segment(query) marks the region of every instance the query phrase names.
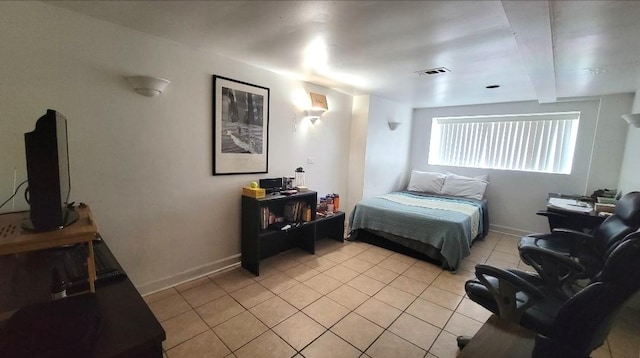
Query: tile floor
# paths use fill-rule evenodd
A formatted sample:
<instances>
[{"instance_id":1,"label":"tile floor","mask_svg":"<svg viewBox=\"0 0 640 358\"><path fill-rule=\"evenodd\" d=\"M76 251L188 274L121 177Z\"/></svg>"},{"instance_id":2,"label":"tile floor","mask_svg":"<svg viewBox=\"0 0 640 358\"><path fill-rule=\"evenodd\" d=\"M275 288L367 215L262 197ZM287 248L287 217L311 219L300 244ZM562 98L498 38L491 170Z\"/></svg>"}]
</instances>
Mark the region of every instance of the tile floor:
<instances>
[{"instance_id":1,"label":"tile floor","mask_svg":"<svg viewBox=\"0 0 640 358\"><path fill-rule=\"evenodd\" d=\"M146 301L165 329L167 337L163 347L166 357L372 357L455 357L458 352L455 338L459 335L473 335L491 314L464 296L464 282L472 276L475 263L486 263L498 266L527 268L517 256L516 237L492 233L486 239L476 243L457 274L444 271L437 266L361 242L339 242L327 239L318 242L316 256L294 249L261 262L261 275L257 277L240 268L198 279L145 297ZM640 312L627 309L616 323L605 345L594 352L593 357L637 358L640 348Z\"/></svg>"}]
</instances>

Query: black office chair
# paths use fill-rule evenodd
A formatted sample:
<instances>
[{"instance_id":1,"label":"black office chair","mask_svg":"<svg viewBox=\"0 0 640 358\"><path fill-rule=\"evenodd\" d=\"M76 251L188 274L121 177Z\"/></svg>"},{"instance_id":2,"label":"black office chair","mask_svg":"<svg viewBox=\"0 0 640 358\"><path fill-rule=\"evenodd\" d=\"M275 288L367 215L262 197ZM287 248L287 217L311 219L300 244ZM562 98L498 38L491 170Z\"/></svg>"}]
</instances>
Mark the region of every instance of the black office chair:
<instances>
[{"instance_id":1,"label":"black office chair","mask_svg":"<svg viewBox=\"0 0 640 358\"><path fill-rule=\"evenodd\" d=\"M532 357L588 357L590 353L604 342L610 330L616 314L627 299L640 289L640 232L635 232L625 237L621 242L607 257L602 269L590 284L569 298L564 299L546 286L539 286L539 277L525 275L485 265L476 265L477 280L466 281L465 289L470 299L503 318L516 323L537 333L534 351Z\"/></svg>"},{"instance_id":2,"label":"black office chair","mask_svg":"<svg viewBox=\"0 0 640 358\"><path fill-rule=\"evenodd\" d=\"M550 234L534 234L522 237L518 245L522 260L534 268L543 279L550 285L565 291L572 281L581 278L591 279L603 266L604 260L626 235L640 228L640 192L630 192L622 197L616 205L613 215L609 217L590 234L568 229L554 229ZM548 255L538 255L538 248L547 249L555 252L559 255L574 257L580 265L567 264ZM543 256L547 261L542 260Z\"/></svg>"}]
</instances>

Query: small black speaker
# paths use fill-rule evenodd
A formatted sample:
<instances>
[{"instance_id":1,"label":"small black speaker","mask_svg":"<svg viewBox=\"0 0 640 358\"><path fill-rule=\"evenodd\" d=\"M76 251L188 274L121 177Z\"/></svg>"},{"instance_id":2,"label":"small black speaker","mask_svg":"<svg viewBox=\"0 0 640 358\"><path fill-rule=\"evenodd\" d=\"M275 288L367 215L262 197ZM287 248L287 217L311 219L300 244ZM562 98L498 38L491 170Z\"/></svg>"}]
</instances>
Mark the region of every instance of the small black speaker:
<instances>
[{"instance_id":1,"label":"small black speaker","mask_svg":"<svg viewBox=\"0 0 640 358\"><path fill-rule=\"evenodd\" d=\"M278 192L283 189L282 188L283 183L282 182L282 178L280 177L281 178L264 179L260 179L259 182L259 187L265 189L266 194L267 193L271 193Z\"/></svg>"}]
</instances>

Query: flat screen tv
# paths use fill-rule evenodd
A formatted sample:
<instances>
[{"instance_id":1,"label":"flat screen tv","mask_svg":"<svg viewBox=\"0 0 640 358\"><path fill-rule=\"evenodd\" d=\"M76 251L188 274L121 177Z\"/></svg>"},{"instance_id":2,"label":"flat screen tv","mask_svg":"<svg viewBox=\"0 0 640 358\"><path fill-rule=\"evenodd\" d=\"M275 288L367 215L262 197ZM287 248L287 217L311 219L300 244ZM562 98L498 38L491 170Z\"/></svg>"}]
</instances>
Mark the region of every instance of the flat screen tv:
<instances>
[{"instance_id":1,"label":"flat screen tv","mask_svg":"<svg viewBox=\"0 0 640 358\"><path fill-rule=\"evenodd\" d=\"M25 195L30 206L30 212L29 219L23 226L27 229L35 231L49 231L59 229L76 221L78 217L77 213L67 206L71 187L70 180L67 134L67 123L65 117L54 110L48 109L45 115L38 119L34 131L25 133L25 143L28 185Z\"/></svg>"}]
</instances>

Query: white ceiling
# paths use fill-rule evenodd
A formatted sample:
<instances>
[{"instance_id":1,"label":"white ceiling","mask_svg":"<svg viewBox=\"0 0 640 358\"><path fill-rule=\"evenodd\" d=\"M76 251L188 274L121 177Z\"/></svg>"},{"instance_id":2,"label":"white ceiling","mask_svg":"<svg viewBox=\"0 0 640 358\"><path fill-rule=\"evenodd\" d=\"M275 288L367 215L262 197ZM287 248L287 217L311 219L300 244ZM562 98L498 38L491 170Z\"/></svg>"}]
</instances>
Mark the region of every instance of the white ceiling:
<instances>
[{"instance_id":1,"label":"white ceiling","mask_svg":"<svg viewBox=\"0 0 640 358\"><path fill-rule=\"evenodd\" d=\"M530 100L546 103L569 98L635 91L640 88L640 2L634 1L152 1L46 1L54 5L143 32L179 42L193 48L209 51L259 67L352 94L371 94L409 104L413 107L431 107ZM430 76L419 76L414 72L435 67L445 67L452 72ZM493 84L501 85L496 89L484 88Z\"/></svg>"}]
</instances>

